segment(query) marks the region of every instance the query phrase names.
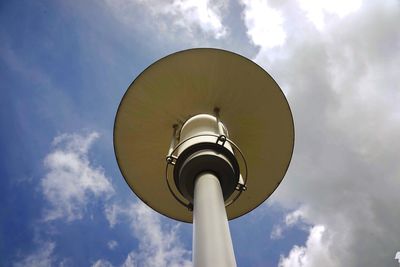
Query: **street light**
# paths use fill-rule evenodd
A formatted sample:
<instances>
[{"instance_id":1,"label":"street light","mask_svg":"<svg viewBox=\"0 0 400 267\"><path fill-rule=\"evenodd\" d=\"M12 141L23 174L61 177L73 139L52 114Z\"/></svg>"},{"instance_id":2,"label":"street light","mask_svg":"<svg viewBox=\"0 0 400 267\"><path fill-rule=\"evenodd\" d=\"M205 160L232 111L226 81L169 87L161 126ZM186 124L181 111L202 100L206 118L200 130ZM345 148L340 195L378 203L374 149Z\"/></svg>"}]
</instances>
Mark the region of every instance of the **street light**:
<instances>
[{"instance_id":1,"label":"street light","mask_svg":"<svg viewBox=\"0 0 400 267\"><path fill-rule=\"evenodd\" d=\"M156 211L173 219L194 224L193 231L193 258L194 266L236 266L228 223L228 219L233 219L248 213L266 200L282 181L290 162L294 144L294 128L292 116L287 100L277 84L268 73L250 60L237 54L220 49L198 48L178 52L162 58L151 65L139 75L129 87L120 103L115 120L114 129L114 148L119 167L127 183L139 198Z\"/></svg>"}]
</instances>

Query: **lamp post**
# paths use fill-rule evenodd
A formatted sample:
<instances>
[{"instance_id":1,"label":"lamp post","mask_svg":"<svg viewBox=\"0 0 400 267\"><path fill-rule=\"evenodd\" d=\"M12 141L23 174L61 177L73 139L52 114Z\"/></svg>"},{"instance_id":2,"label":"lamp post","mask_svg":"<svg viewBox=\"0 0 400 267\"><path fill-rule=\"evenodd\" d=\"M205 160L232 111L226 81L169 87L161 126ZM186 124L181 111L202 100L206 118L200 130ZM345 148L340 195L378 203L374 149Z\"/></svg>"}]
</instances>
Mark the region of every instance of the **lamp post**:
<instances>
[{"instance_id":1,"label":"lamp post","mask_svg":"<svg viewBox=\"0 0 400 267\"><path fill-rule=\"evenodd\" d=\"M263 69L251 61L237 54L223 50L207 48L199 48L178 52L161 59L150 66L137 77L127 90L118 109L114 126L114 148L119 167L127 183L141 200L158 212L176 220L193 223L193 266L236 266L236 262L227 220L244 215L255 208L267 199L277 187L285 175L292 155L294 143L294 128L292 116L287 100L277 84Z\"/></svg>"}]
</instances>

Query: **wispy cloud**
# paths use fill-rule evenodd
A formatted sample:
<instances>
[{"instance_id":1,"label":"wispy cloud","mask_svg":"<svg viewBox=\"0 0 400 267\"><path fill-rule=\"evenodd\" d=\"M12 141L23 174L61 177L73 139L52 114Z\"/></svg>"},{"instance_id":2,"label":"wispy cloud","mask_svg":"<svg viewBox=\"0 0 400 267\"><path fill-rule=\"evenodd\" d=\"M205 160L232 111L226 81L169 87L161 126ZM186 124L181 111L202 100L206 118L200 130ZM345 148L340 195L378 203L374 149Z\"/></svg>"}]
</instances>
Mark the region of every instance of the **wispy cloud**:
<instances>
[{"instance_id":1,"label":"wispy cloud","mask_svg":"<svg viewBox=\"0 0 400 267\"><path fill-rule=\"evenodd\" d=\"M55 243L53 242L43 242L36 251L31 254L27 255L21 260L13 264L14 267L29 267L33 266L44 267L48 267L53 266L53 264L55 260L53 254L54 249L55 247Z\"/></svg>"},{"instance_id":2,"label":"wispy cloud","mask_svg":"<svg viewBox=\"0 0 400 267\"><path fill-rule=\"evenodd\" d=\"M300 227L301 229L305 229L308 223L304 222L304 221L306 217L305 215L305 211L301 208L287 214L285 217L283 222L274 225L270 235L271 240L272 239L279 239L283 238L283 235L286 230L292 227Z\"/></svg>"},{"instance_id":3,"label":"wispy cloud","mask_svg":"<svg viewBox=\"0 0 400 267\"><path fill-rule=\"evenodd\" d=\"M113 266L110 262L106 260L100 259L101 260L97 260L94 264L93 263L91 267L113 267Z\"/></svg>"},{"instance_id":4,"label":"wispy cloud","mask_svg":"<svg viewBox=\"0 0 400 267\"><path fill-rule=\"evenodd\" d=\"M85 135L73 134L65 134L58 136L54 139L52 151L45 157L44 162L47 172L41 181L41 189L50 206L45 212L45 221L53 220L63 218L69 221L82 218L87 203L91 197L106 197L113 193L114 190L109 180L104 174L104 170L100 167L93 166L90 161L88 155L89 150L94 141L99 137L99 133L93 132Z\"/></svg>"},{"instance_id":5,"label":"wispy cloud","mask_svg":"<svg viewBox=\"0 0 400 267\"><path fill-rule=\"evenodd\" d=\"M185 266L191 266L191 262L189 258L191 253L184 248L180 242L177 234L178 224L172 227L168 227L161 224L160 215L153 211L141 202L125 206L114 204L107 207L106 214L111 227L120 222L128 222L135 236L139 242L139 249L128 254L122 266L126 267L135 266L168 266L172 267Z\"/></svg>"},{"instance_id":6,"label":"wispy cloud","mask_svg":"<svg viewBox=\"0 0 400 267\"><path fill-rule=\"evenodd\" d=\"M196 33L200 32L216 39L223 38L228 32L226 26L224 26L222 18L223 11L227 4L227 1L221 0L216 1L204 0L199 1L193 0L171 0L167 1L161 0L152 0L148 1L138 0L121 0L117 1L105 0L106 5L114 13L116 18L129 27L136 27L138 20L138 16L144 16L140 24L144 27L149 26L157 26L159 35L165 32L171 33L175 31L179 31L184 34L194 37Z\"/></svg>"},{"instance_id":7,"label":"wispy cloud","mask_svg":"<svg viewBox=\"0 0 400 267\"><path fill-rule=\"evenodd\" d=\"M114 193L113 187L100 166L93 166L89 158L89 151L94 141L100 136L95 132L84 134L62 134L53 139L53 148L43 161L48 171L41 181L41 189L50 206L45 213L45 220L49 221L57 219L63 219L70 221L82 218L86 211L86 207L89 201L95 201L94 197L105 197L105 214L110 226L114 227L117 223L128 223L135 237L139 242L139 247L128 254L122 265L127 267L132 266L191 266L190 257L190 252L185 249L180 242L177 232L179 224L169 227L162 225L160 216L141 202L129 205L119 205L115 203L108 197ZM17 266L51 266L55 261L53 254L55 243L48 243L36 252L24 258ZM105 259L99 259L91 266L114 266ZM117 240L112 240L107 243L108 248L113 251L118 245Z\"/></svg>"},{"instance_id":8,"label":"wispy cloud","mask_svg":"<svg viewBox=\"0 0 400 267\"><path fill-rule=\"evenodd\" d=\"M107 245L110 250L114 250L118 245L118 242L114 240L110 240L107 244Z\"/></svg>"}]
</instances>

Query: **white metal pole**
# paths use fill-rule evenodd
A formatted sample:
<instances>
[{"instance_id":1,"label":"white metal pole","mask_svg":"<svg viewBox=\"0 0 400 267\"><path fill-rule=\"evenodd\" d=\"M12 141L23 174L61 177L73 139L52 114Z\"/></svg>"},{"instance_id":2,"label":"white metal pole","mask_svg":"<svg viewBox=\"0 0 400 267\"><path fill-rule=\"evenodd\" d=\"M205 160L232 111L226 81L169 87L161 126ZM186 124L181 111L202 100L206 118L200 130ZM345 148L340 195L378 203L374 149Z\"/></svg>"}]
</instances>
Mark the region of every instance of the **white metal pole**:
<instances>
[{"instance_id":1,"label":"white metal pole","mask_svg":"<svg viewBox=\"0 0 400 267\"><path fill-rule=\"evenodd\" d=\"M213 266L224 267L235 267L236 263L224 202L221 187L218 178L211 173L202 173L196 178L194 192L193 227L193 259L194 267L209 267Z\"/></svg>"}]
</instances>

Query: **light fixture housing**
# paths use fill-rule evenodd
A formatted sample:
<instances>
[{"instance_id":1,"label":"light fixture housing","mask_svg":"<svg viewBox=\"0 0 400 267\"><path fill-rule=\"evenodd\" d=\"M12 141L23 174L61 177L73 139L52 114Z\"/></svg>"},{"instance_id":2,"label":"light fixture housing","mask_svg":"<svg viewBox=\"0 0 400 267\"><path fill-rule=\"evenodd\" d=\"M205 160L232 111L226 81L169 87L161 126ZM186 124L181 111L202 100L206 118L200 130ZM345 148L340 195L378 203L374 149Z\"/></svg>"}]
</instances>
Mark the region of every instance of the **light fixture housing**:
<instances>
[{"instance_id":1,"label":"light fixture housing","mask_svg":"<svg viewBox=\"0 0 400 267\"><path fill-rule=\"evenodd\" d=\"M174 126L180 129L186 121L196 115L203 114L215 115L215 108L219 108L219 119L229 131L229 140L239 147L247 161L248 177L246 184L247 190L226 208L228 219L236 218L249 212L265 201L273 192L281 182L287 170L292 156L294 144L294 125L291 111L285 96L273 78L262 68L247 58L228 51L211 48L197 48L178 52L165 57L152 64L135 79L126 92L118 108L114 126L114 149L118 164L123 176L130 187L141 200L158 212L174 219L185 222L192 222L192 211L179 203L171 192L165 177L166 164L165 160L171 141L171 134ZM245 168L243 161L237 160L241 174ZM174 194L183 195L177 187L173 187Z\"/></svg>"}]
</instances>

